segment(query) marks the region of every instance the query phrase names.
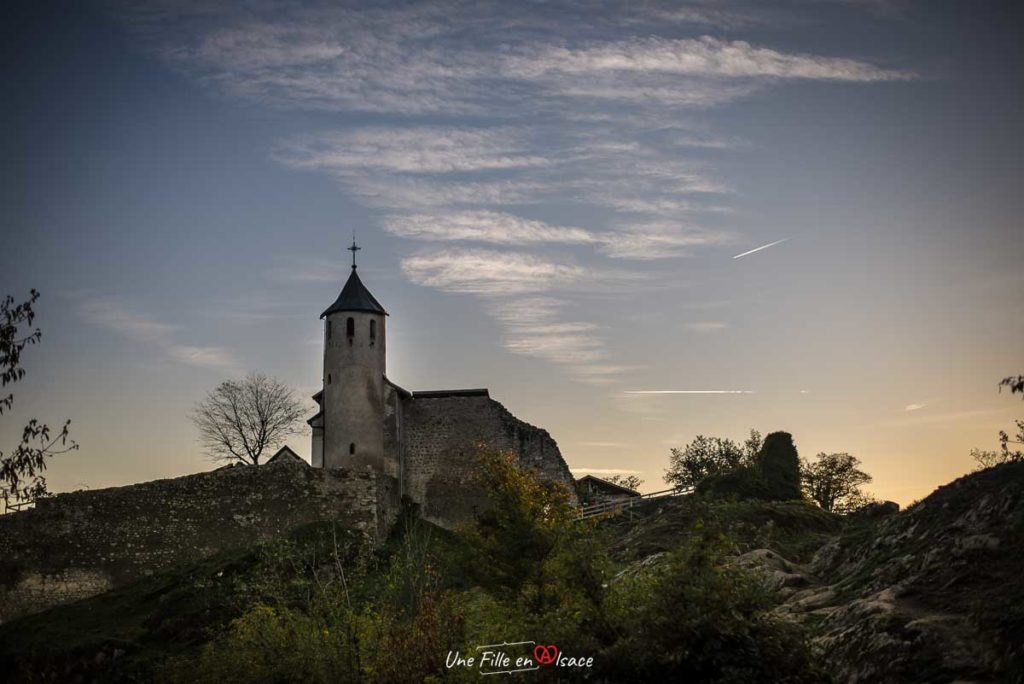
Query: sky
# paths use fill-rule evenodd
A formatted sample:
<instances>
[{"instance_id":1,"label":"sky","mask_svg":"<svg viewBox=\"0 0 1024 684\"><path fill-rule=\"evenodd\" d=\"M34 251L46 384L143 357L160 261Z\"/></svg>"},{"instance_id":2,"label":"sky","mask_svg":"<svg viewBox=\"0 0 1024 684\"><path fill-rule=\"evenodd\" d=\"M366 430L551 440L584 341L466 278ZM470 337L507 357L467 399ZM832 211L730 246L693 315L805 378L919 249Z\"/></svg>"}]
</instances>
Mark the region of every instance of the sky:
<instances>
[{"instance_id":1,"label":"sky","mask_svg":"<svg viewBox=\"0 0 1024 684\"><path fill-rule=\"evenodd\" d=\"M873 477L872 494L906 504L972 469L971 448L992 449L1024 405L996 387L1001 378L1024 371L1024 228L1021 10L1012 3L874 0L304 3L111 0L79 3L14 2L3 25L5 104L0 110L0 292L22 299L36 287L42 343L25 354L26 378L15 386L15 410L0 419L0 450L13 448L28 417L59 424L68 417L80 450L50 462L52 491L113 486L210 469L186 414L218 382L252 370L274 375L307 397L321 386L322 310L336 298L350 267L346 246L357 236L362 280L388 310L388 376L408 390L484 387L518 417L549 430L575 474L639 474L645 491L661 490L670 452L701 434L742 439L750 429L791 432L802 457L849 451ZM308 435L289 443L308 458Z\"/></svg>"}]
</instances>

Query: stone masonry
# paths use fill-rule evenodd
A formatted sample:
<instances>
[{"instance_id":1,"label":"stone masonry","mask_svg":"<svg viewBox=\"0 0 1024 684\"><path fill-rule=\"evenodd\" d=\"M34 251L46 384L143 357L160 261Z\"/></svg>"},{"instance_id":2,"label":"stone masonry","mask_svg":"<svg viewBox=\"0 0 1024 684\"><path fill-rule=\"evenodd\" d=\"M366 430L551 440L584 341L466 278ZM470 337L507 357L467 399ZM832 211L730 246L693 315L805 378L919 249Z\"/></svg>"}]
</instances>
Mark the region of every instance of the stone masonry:
<instances>
[{"instance_id":1,"label":"stone masonry","mask_svg":"<svg viewBox=\"0 0 1024 684\"><path fill-rule=\"evenodd\" d=\"M74 492L40 500L33 509L0 517L0 621L102 592L145 575L198 560L218 552L274 538L301 524L328 519L375 536L388 529L397 510L397 483L368 470L359 473L343 469L314 469L297 462L283 462L257 467L237 466L183 477L109 489Z\"/></svg>"}]
</instances>

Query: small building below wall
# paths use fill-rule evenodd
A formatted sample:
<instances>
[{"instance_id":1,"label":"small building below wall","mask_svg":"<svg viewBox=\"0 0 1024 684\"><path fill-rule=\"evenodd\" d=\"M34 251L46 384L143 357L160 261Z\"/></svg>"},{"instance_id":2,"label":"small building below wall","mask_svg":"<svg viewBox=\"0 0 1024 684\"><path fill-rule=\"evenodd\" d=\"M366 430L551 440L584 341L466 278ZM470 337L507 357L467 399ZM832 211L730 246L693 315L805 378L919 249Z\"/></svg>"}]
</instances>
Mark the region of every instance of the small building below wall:
<instances>
[{"instance_id":1,"label":"small building below wall","mask_svg":"<svg viewBox=\"0 0 1024 684\"><path fill-rule=\"evenodd\" d=\"M575 484L577 495L582 506L586 506L610 501L623 500L641 496L639 492L591 475L587 475L576 480Z\"/></svg>"}]
</instances>

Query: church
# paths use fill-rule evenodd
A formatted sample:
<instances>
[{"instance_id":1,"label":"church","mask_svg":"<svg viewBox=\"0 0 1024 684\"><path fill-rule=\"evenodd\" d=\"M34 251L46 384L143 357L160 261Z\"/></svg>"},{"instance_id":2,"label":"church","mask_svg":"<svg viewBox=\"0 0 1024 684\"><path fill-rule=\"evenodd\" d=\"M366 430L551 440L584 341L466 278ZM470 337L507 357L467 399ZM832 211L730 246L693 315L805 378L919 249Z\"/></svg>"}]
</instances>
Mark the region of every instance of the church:
<instances>
[{"instance_id":1,"label":"church","mask_svg":"<svg viewBox=\"0 0 1024 684\"><path fill-rule=\"evenodd\" d=\"M408 391L389 379L386 372L386 310L361 281L357 271L356 251L360 249L353 241L351 272L337 299L319 316L324 321L323 387L313 397L320 409L308 422L312 429L311 465L317 468L370 469L395 481L398 495L419 504L424 517L443 524L465 519L482 501L482 494L471 485L474 460L478 445L514 452L522 465L538 469L543 477L564 482L571 490L574 480L556 444L548 432L517 419L484 389Z\"/></svg>"}]
</instances>

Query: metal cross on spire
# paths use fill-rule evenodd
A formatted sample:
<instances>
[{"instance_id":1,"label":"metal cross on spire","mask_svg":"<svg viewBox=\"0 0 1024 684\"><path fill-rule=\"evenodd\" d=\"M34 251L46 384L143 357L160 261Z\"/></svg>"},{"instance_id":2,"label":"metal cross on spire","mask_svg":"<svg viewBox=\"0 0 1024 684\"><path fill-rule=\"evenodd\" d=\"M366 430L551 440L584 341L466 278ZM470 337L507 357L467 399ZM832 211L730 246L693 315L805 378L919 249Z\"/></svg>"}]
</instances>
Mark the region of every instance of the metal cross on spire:
<instances>
[{"instance_id":1,"label":"metal cross on spire","mask_svg":"<svg viewBox=\"0 0 1024 684\"><path fill-rule=\"evenodd\" d=\"M347 250L352 252L352 270L356 269L356 252L363 248L358 247L355 240L355 235L353 235L353 241L351 247L346 248Z\"/></svg>"}]
</instances>

